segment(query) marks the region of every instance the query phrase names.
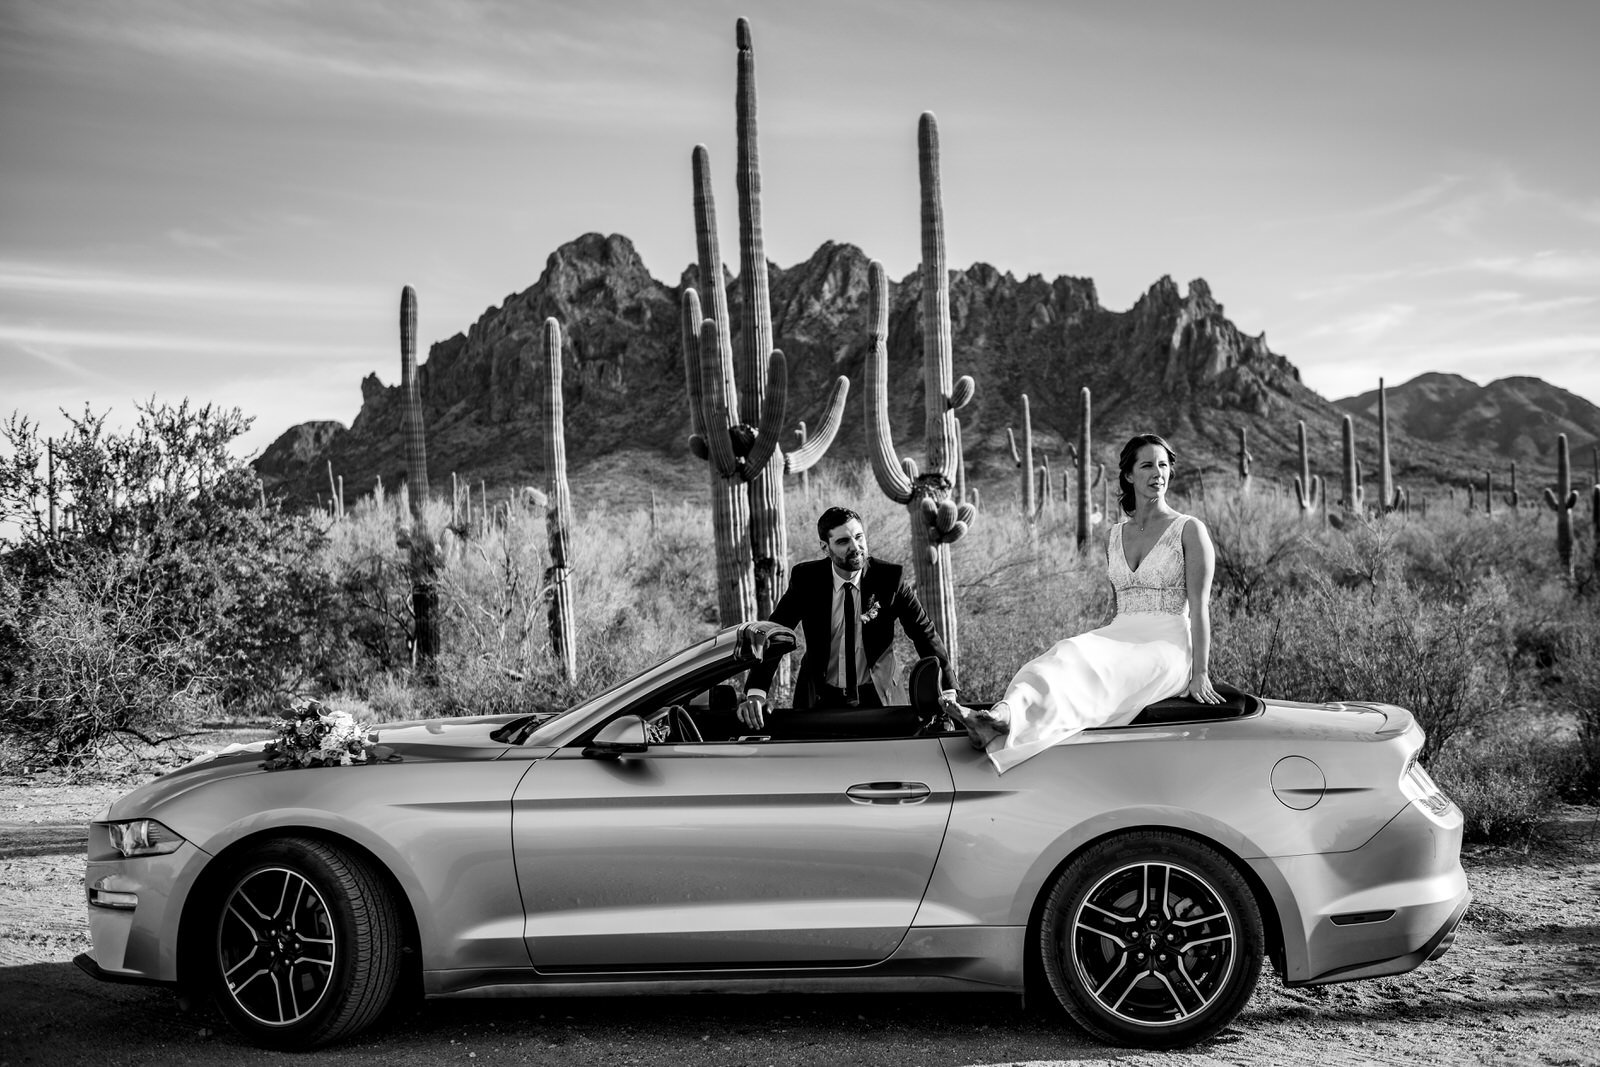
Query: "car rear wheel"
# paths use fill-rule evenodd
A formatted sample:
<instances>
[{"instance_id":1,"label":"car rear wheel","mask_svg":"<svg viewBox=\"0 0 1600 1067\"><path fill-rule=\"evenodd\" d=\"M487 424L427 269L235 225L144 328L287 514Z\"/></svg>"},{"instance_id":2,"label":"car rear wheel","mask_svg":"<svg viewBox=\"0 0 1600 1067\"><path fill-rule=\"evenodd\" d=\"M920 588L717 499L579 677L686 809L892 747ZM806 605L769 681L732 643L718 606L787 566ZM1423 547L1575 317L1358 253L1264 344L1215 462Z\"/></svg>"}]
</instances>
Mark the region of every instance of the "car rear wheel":
<instances>
[{"instance_id":1,"label":"car rear wheel","mask_svg":"<svg viewBox=\"0 0 1600 1067\"><path fill-rule=\"evenodd\" d=\"M366 861L327 842L289 837L259 846L234 865L221 883L220 906L215 914L208 969L215 999L234 1026L256 1043L274 1048L305 1049L350 1036L376 1020L393 995L399 977L401 928L396 908L385 886Z\"/></svg>"},{"instance_id":2,"label":"car rear wheel","mask_svg":"<svg viewBox=\"0 0 1600 1067\"><path fill-rule=\"evenodd\" d=\"M1236 869L1214 849L1180 834L1151 831L1109 839L1087 849L1058 876L1047 894L1038 935L1043 968L1056 999L1076 1022L1104 1041L1148 1048L1170 1048L1206 1040L1227 1025L1249 1000L1259 976L1264 949L1263 923L1253 895Z\"/></svg>"}]
</instances>

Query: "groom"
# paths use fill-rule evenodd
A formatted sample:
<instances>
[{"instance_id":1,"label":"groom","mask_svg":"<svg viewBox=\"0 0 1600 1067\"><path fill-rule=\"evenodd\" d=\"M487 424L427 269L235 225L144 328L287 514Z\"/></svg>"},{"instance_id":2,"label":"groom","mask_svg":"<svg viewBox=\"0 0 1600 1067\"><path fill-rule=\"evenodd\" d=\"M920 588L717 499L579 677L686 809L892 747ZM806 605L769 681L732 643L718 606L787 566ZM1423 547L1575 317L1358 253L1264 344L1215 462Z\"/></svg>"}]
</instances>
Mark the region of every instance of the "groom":
<instances>
[{"instance_id":1,"label":"groom","mask_svg":"<svg viewBox=\"0 0 1600 1067\"><path fill-rule=\"evenodd\" d=\"M794 628L799 623L805 647L795 686L794 707L878 707L900 686L893 652L894 622L898 620L921 657L934 656L941 662L944 696L954 699L955 682L947 651L912 589L905 581L901 566L867 556L865 531L858 514L847 508L831 507L818 518L817 530L827 557L798 564L792 569L789 585L770 615L771 621ZM767 693L778 664L774 660L751 669L737 715L746 727L761 729L769 709Z\"/></svg>"}]
</instances>

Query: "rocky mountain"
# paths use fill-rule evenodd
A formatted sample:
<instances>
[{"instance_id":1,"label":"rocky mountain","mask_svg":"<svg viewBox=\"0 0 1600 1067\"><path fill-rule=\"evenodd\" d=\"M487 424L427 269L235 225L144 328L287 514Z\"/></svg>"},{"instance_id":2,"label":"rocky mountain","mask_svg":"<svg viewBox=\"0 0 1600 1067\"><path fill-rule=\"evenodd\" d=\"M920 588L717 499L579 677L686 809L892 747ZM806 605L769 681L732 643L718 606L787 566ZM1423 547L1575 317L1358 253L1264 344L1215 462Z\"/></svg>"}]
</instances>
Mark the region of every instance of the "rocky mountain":
<instances>
[{"instance_id":1,"label":"rocky mountain","mask_svg":"<svg viewBox=\"0 0 1600 1067\"><path fill-rule=\"evenodd\" d=\"M1129 434L1152 429L1169 437L1180 452L1180 475L1231 476L1243 427L1258 478L1286 480L1296 461L1296 421L1305 421L1318 472L1337 470L1342 411L1302 384L1294 365L1233 325L1203 279L1184 290L1162 277L1125 312L1103 308L1090 278L1015 276L980 262L949 276L955 375L973 375L977 397L960 412L970 479L1010 497L1016 475L1006 438L1007 427L1020 428L1020 396L1029 395L1037 448L1059 471L1078 429L1081 388L1092 389L1095 457L1114 470L1117 448ZM588 234L555 250L535 284L486 311L467 331L432 345L420 369L431 480L436 494L456 475L496 490L541 482L542 322L552 316L563 325L567 448L575 491L637 502L656 487L674 496L705 493L705 468L687 454L688 414L678 326L679 292L699 280L692 264L672 286L652 278L625 236ZM787 355L790 379L788 424L818 425L831 381L841 373L851 378L850 406L828 460L851 465L866 462L863 376L867 351L868 257L854 246L829 242L797 266L768 268L775 342ZM363 405L349 429L321 422L292 428L255 462L268 486L306 504L328 493L328 463L345 481L347 501L375 484L396 485L404 469L399 388L370 374L362 384ZM913 272L890 288L890 414L900 452L922 458L922 369L918 274ZM1466 442L1431 443L1428 434L1391 425L1396 477L1420 483L1461 481L1483 465ZM1362 419L1358 446L1368 472L1376 460L1376 428ZM738 280L724 278L736 332L740 305Z\"/></svg>"},{"instance_id":2,"label":"rocky mountain","mask_svg":"<svg viewBox=\"0 0 1600 1067\"><path fill-rule=\"evenodd\" d=\"M1481 386L1459 375L1428 372L1400 385L1386 385L1386 405L1391 425L1414 437L1452 449L1469 451L1486 449L1503 461L1515 460L1536 469L1554 468L1558 434L1567 433L1575 473L1588 470L1600 441L1600 406L1532 376L1506 377ZM1341 409L1366 418L1376 418L1377 389L1334 402ZM1591 470L1588 477L1600 477Z\"/></svg>"}]
</instances>

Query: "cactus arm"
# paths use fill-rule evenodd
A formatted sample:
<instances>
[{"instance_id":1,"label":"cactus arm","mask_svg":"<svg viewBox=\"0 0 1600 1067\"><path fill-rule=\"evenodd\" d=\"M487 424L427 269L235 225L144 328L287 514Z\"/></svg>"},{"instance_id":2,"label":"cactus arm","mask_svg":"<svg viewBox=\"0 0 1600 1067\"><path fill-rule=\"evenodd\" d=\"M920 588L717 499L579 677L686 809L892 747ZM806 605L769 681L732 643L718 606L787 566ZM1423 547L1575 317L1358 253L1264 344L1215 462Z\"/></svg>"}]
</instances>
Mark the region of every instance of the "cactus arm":
<instances>
[{"instance_id":1,"label":"cactus arm","mask_svg":"<svg viewBox=\"0 0 1600 1067\"><path fill-rule=\"evenodd\" d=\"M699 329L702 319L700 299L694 288L684 288L681 300L680 328L687 395L690 409L691 427L690 450L697 458L706 459L708 455L705 415L705 393L702 375Z\"/></svg>"},{"instance_id":2,"label":"cactus arm","mask_svg":"<svg viewBox=\"0 0 1600 1067\"><path fill-rule=\"evenodd\" d=\"M692 153L693 198L700 286L710 304L705 316L717 321L720 333L721 354L729 366L728 374L731 380L732 348L726 295L717 232L716 211L710 176L709 155L704 145L696 145Z\"/></svg>"},{"instance_id":3,"label":"cactus arm","mask_svg":"<svg viewBox=\"0 0 1600 1067\"><path fill-rule=\"evenodd\" d=\"M967 500L967 488L961 423L958 418L955 423L956 438L955 483L953 492L955 500L960 504L965 504Z\"/></svg>"},{"instance_id":4,"label":"cactus arm","mask_svg":"<svg viewBox=\"0 0 1600 1067\"><path fill-rule=\"evenodd\" d=\"M828 451L841 425L849 391L849 378L840 374L835 380L828 399L823 421L814 437L806 437L802 431L800 447L784 454L785 473L793 474L802 473L811 469Z\"/></svg>"},{"instance_id":5,"label":"cactus arm","mask_svg":"<svg viewBox=\"0 0 1600 1067\"><path fill-rule=\"evenodd\" d=\"M1014 466L1020 467L1023 461L1019 452L1014 432L1012 428L1008 427L1006 431L1010 453L1013 460Z\"/></svg>"},{"instance_id":6,"label":"cactus arm","mask_svg":"<svg viewBox=\"0 0 1600 1067\"><path fill-rule=\"evenodd\" d=\"M888 417L888 368L887 345L888 319L888 287L882 264L874 260L869 266L869 307L870 311L868 364L864 394L869 457L875 478L881 490L895 503L908 504L912 494L912 478L901 467L894 449Z\"/></svg>"},{"instance_id":7,"label":"cactus arm","mask_svg":"<svg viewBox=\"0 0 1600 1067\"><path fill-rule=\"evenodd\" d=\"M970 402L975 393L975 384L973 378L969 375L963 375L955 381L949 403L951 410L958 410Z\"/></svg>"},{"instance_id":8,"label":"cactus arm","mask_svg":"<svg viewBox=\"0 0 1600 1067\"><path fill-rule=\"evenodd\" d=\"M736 478L742 464L734 451L732 435L734 421L728 393L728 384L717 362L702 360L702 389L705 400L705 438L713 471L722 479ZM714 318L704 318L701 323L700 346L702 353L719 351L721 347L720 331Z\"/></svg>"},{"instance_id":9,"label":"cactus arm","mask_svg":"<svg viewBox=\"0 0 1600 1067\"><path fill-rule=\"evenodd\" d=\"M744 461L745 468L752 476L765 470L776 452L787 400L787 370L786 359L781 351L773 350L770 354L766 374L766 402L762 405L764 422L758 427L754 443Z\"/></svg>"}]
</instances>

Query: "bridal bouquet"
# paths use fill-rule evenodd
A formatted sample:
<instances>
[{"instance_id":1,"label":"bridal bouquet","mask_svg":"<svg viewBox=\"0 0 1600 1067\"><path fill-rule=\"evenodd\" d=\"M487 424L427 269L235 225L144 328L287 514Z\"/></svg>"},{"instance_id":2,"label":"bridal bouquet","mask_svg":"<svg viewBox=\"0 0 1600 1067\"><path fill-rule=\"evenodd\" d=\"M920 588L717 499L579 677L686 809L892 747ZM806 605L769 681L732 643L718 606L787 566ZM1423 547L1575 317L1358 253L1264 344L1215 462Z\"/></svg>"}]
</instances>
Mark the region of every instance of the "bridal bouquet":
<instances>
[{"instance_id":1,"label":"bridal bouquet","mask_svg":"<svg viewBox=\"0 0 1600 1067\"><path fill-rule=\"evenodd\" d=\"M386 748L371 743L349 713L329 710L318 701L312 700L292 710L289 716L275 721L276 737L267 743L263 754L267 757L262 767L268 770L328 766L344 766L380 761L389 757Z\"/></svg>"}]
</instances>

